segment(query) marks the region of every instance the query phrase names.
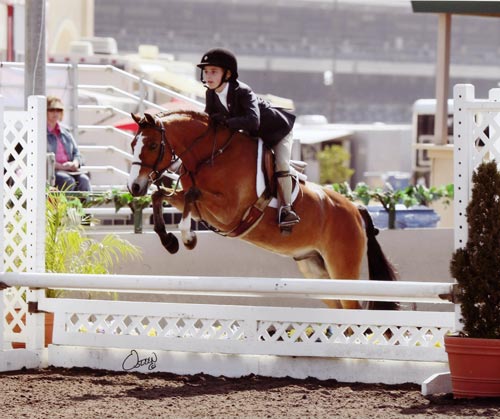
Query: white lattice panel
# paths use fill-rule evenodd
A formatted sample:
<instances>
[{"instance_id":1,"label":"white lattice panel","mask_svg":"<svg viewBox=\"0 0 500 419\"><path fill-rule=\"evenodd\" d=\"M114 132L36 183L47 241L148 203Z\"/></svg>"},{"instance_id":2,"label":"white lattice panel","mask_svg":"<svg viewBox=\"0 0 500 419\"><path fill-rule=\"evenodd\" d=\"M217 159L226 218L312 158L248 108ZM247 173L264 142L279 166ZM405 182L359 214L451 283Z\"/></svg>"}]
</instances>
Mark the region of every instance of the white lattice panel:
<instances>
[{"instance_id":1,"label":"white lattice panel","mask_svg":"<svg viewBox=\"0 0 500 419\"><path fill-rule=\"evenodd\" d=\"M43 308L56 313L53 343L65 345L173 350L195 352L203 352L333 357L442 361L446 360L443 343L443 336L453 329L454 313L364 311L299 308L231 306L79 300L49 299L40 302Z\"/></svg>"},{"instance_id":2,"label":"white lattice panel","mask_svg":"<svg viewBox=\"0 0 500 419\"><path fill-rule=\"evenodd\" d=\"M29 97L27 111L7 111L2 113L3 129L2 134L4 147L2 156L3 190L2 211L3 245L3 270L26 272L43 271L44 265L43 242L44 238L45 196L46 114L45 97ZM25 299L26 287L8 289L3 292L4 309L2 318L4 323L4 341L26 342L26 327L22 319L26 317L27 309Z\"/></svg>"},{"instance_id":3,"label":"white lattice panel","mask_svg":"<svg viewBox=\"0 0 500 419\"><path fill-rule=\"evenodd\" d=\"M455 248L463 247L467 239L466 207L470 199L472 184L472 174L479 164L485 161L496 160L500 167L500 89L491 89L488 100L475 99L474 85L460 84L454 87L454 174L455 196L454 202L455 218Z\"/></svg>"}]
</instances>

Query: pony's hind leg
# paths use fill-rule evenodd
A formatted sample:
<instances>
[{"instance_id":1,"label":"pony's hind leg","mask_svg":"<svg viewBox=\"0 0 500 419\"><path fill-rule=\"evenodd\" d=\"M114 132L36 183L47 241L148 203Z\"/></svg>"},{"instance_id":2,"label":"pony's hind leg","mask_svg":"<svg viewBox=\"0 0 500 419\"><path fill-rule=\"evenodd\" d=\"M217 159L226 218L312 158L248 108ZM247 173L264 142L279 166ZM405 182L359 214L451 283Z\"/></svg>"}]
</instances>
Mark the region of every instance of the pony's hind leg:
<instances>
[{"instance_id":1,"label":"pony's hind leg","mask_svg":"<svg viewBox=\"0 0 500 419\"><path fill-rule=\"evenodd\" d=\"M363 240L357 240L353 236L348 248L340 242L330 248L327 253L322 256L325 263L325 268L328 273L328 277L334 280L355 280L359 279L361 272L361 268L363 260L364 246L365 245ZM343 309L361 309L362 307L359 301L353 300L339 300Z\"/></svg>"},{"instance_id":2,"label":"pony's hind leg","mask_svg":"<svg viewBox=\"0 0 500 419\"><path fill-rule=\"evenodd\" d=\"M305 278L314 279L330 279L330 277L327 270L323 259L318 252L314 252L302 258L295 258L299 269L302 274ZM330 308L342 308L341 302L338 300L321 300Z\"/></svg>"}]
</instances>

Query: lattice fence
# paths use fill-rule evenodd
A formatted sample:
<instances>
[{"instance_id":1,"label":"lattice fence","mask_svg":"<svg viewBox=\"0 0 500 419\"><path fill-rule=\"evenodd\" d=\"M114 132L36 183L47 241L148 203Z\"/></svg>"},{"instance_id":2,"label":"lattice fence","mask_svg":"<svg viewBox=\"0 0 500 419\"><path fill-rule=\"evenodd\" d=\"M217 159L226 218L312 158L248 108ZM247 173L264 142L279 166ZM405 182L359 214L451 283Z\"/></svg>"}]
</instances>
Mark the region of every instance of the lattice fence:
<instances>
[{"instance_id":1,"label":"lattice fence","mask_svg":"<svg viewBox=\"0 0 500 419\"><path fill-rule=\"evenodd\" d=\"M500 166L500 89L496 88L490 90L488 99L476 99L474 85L460 84L454 87L454 173L455 197L454 205L455 217L455 248L463 247L467 240L468 227L466 219L466 208L471 196L472 180L472 174L480 163L495 159Z\"/></svg>"},{"instance_id":2,"label":"lattice fence","mask_svg":"<svg viewBox=\"0 0 500 419\"><path fill-rule=\"evenodd\" d=\"M138 304L133 302L52 299L42 302L43 308L63 314L56 317L53 340L55 344L81 346L153 349L175 351L301 356L335 356L339 357L426 361L446 361L443 337L454 328L454 313L430 312L369 312L364 310L352 311L325 309L269 307L248 307L244 306L159 303Z\"/></svg>"},{"instance_id":3,"label":"lattice fence","mask_svg":"<svg viewBox=\"0 0 500 419\"><path fill-rule=\"evenodd\" d=\"M39 158L46 155L46 106L45 97L29 97L27 111L1 111L0 119L3 123L2 137L4 146L2 151L3 155L1 161L3 168L3 214L2 218L3 238L2 242L3 250L2 271L39 272L44 271L44 235L45 223L44 219L46 172L44 160ZM4 311L2 318L4 322L4 339L7 347L11 341L26 342L25 323L27 311L26 297L27 287L6 289L3 293Z\"/></svg>"}]
</instances>

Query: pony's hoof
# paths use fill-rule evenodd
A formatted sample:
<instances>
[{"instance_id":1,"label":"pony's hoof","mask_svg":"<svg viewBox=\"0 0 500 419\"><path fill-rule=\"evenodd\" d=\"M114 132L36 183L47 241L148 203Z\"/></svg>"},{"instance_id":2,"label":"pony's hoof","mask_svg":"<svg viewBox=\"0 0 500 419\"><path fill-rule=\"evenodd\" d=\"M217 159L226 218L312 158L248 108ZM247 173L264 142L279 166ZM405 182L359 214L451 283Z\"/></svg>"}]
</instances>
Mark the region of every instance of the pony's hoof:
<instances>
[{"instance_id":1,"label":"pony's hoof","mask_svg":"<svg viewBox=\"0 0 500 419\"><path fill-rule=\"evenodd\" d=\"M185 247L189 250L191 250L195 248L197 244L197 238L196 234L193 234L191 239L187 240L189 241L184 242Z\"/></svg>"},{"instance_id":2,"label":"pony's hoof","mask_svg":"<svg viewBox=\"0 0 500 419\"><path fill-rule=\"evenodd\" d=\"M178 240L172 233L168 233L167 238L165 245L165 247L169 253L174 254L179 250L179 245Z\"/></svg>"}]
</instances>

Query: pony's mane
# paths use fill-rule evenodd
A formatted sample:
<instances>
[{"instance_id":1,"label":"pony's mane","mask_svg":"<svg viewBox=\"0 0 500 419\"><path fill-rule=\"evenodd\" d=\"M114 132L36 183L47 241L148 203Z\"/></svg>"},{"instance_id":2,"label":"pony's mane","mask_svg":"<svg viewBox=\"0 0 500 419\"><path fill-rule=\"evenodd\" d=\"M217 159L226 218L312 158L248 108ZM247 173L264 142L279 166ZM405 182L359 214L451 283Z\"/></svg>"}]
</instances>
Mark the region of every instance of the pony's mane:
<instances>
[{"instance_id":1,"label":"pony's mane","mask_svg":"<svg viewBox=\"0 0 500 419\"><path fill-rule=\"evenodd\" d=\"M189 117L193 119L208 123L208 116L206 113L190 109L184 109L179 110L175 110L159 112L153 116L162 120L166 119L170 119L174 120L183 117Z\"/></svg>"},{"instance_id":2,"label":"pony's mane","mask_svg":"<svg viewBox=\"0 0 500 419\"><path fill-rule=\"evenodd\" d=\"M151 125L156 125L160 120L162 124L163 123L169 123L174 122L183 118L187 118L209 124L210 123L208 115L206 113L190 109L182 110L173 110L160 112L153 115L147 113L143 115L141 119L137 122L140 128L145 128ZM148 119L150 115L155 121Z\"/></svg>"}]
</instances>

